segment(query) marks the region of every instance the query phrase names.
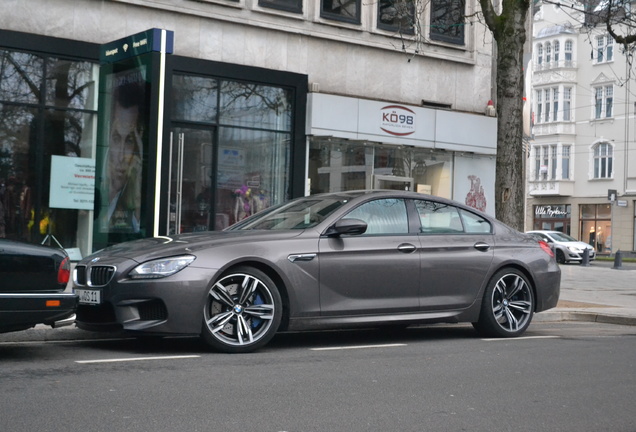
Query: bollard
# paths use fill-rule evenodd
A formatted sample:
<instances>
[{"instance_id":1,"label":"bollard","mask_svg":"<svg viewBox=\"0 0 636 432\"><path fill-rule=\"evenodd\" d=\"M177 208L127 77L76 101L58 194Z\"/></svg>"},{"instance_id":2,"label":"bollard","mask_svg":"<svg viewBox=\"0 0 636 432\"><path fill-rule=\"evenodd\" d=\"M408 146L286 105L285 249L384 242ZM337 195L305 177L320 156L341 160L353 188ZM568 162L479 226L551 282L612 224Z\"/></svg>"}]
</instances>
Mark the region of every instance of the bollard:
<instances>
[{"instance_id":1,"label":"bollard","mask_svg":"<svg viewBox=\"0 0 636 432\"><path fill-rule=\"evenodd\" d=\"M583 252L582 257L581 266L589 266L589 249L587 248L585 248Z\"/></svg>"},{"instance_id":2,"label":"bollard","mask_svg":"<svg viewBox=\"0 0 636 432\"><path fill-rule=\"evenodd\" d=\"M619 248L619 250L616 252L615 256L613 269L621 269L622 267L622 253Z\"/></svg>"}]
</instances>

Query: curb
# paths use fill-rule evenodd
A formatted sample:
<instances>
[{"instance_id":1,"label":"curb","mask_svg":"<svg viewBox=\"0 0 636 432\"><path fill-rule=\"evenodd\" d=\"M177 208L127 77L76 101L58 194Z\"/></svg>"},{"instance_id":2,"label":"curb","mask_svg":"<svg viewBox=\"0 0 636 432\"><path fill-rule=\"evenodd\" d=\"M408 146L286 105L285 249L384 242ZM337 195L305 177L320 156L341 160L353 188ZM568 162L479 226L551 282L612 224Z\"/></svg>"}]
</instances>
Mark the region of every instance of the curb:
<instances>
[{"instance_id":1,"label":"curb","mask_svg":"<svg viewBox=\"0 0 636 432\"><path fill-rule=\"evenodd\" d=\"M636 326L636 317L621 315L616 315L587 311L549 311L535 314L532 321L539 322L551 322L568 321L591 322L608 324L632 326Z\"/></svg>"}]
</instances>

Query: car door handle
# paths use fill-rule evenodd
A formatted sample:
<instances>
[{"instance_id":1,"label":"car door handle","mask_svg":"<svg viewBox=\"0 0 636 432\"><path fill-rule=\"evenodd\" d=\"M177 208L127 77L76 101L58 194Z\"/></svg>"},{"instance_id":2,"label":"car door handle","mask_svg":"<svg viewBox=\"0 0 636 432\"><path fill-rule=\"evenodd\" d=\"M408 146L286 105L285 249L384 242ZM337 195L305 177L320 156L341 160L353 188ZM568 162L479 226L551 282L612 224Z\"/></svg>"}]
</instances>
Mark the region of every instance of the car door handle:
<instances>
[{"instance_id":1,"label":"car door handle","mask_svg":"<svg viewBox=\"0 0 636 432\"><path fill-rule=\"evenodd\" d=\"M479 242L474 245L474 248L480 251L486 251L490 249L490 245L484 242Z\"/></svg>"},{"instance_id":2,"label":"car door handle","mask_svg":"<svg viewBox=\"0 0 636 432\"><path fill-rule=\"evenodd\" d=\"M406 243L405 243L398 245L398 251L402 252L403 253L412 253L418 249L414 245Z\"/></svg>"}]
</instances>

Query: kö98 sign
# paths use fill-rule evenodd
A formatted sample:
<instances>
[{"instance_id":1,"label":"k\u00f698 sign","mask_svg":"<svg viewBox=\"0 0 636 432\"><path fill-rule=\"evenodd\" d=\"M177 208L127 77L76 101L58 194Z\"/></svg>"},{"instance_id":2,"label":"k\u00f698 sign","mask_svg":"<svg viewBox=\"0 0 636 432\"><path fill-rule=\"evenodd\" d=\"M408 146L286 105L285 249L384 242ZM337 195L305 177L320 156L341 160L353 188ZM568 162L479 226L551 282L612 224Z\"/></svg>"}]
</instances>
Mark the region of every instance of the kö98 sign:
<instances>
[{"instance_id":1,"label":"k\u00f698 sign","mask_svg":"<svg viewBox=\"0 0 636 432\"><path fill-rule=\"evenodd\" d=\"M389 134L397 136L406 136L415 133L415 112L410 109L403 106L395 105L390 105L382 108L380 113L381 115L381 130Z\"/></svg>"}]
</instances>

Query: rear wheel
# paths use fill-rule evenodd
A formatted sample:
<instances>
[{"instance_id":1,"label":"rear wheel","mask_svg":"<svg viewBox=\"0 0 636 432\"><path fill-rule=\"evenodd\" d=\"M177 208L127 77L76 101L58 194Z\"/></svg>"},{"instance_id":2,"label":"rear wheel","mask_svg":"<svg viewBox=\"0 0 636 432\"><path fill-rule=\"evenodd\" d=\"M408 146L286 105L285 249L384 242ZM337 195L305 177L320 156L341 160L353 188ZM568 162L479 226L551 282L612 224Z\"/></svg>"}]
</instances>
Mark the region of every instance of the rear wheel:
<instances>
[{"instance_id":1,"label":"rear wheel","mask_svg":"<svg viewBox=\"0 0 636 432\"><path fill-rule=\"evenodd\" d=\"M204 318L202 334L203 339L210 345L220 351L231 353L240 353L254 351L269 342L276 332L281 321L282 309L282 301L278 290L274 282L263 272L257 269L249 267L239 267L222 276L209 290L204 308Z\"/></svg>"},{"instance_id":2,"label":"rear wheel","mask_svg":"<svg viewBox=\"0 0 636 432\"><path fill-rule=\"evenodd\" d=\"M533 291L527 279L518 269L503 269L494 275L489 284L484 295L479 321L472 324L481 335L488 337L513 337L521 335L527 328L531 322L535 307Z\"/></svg>"}]
</instances>

